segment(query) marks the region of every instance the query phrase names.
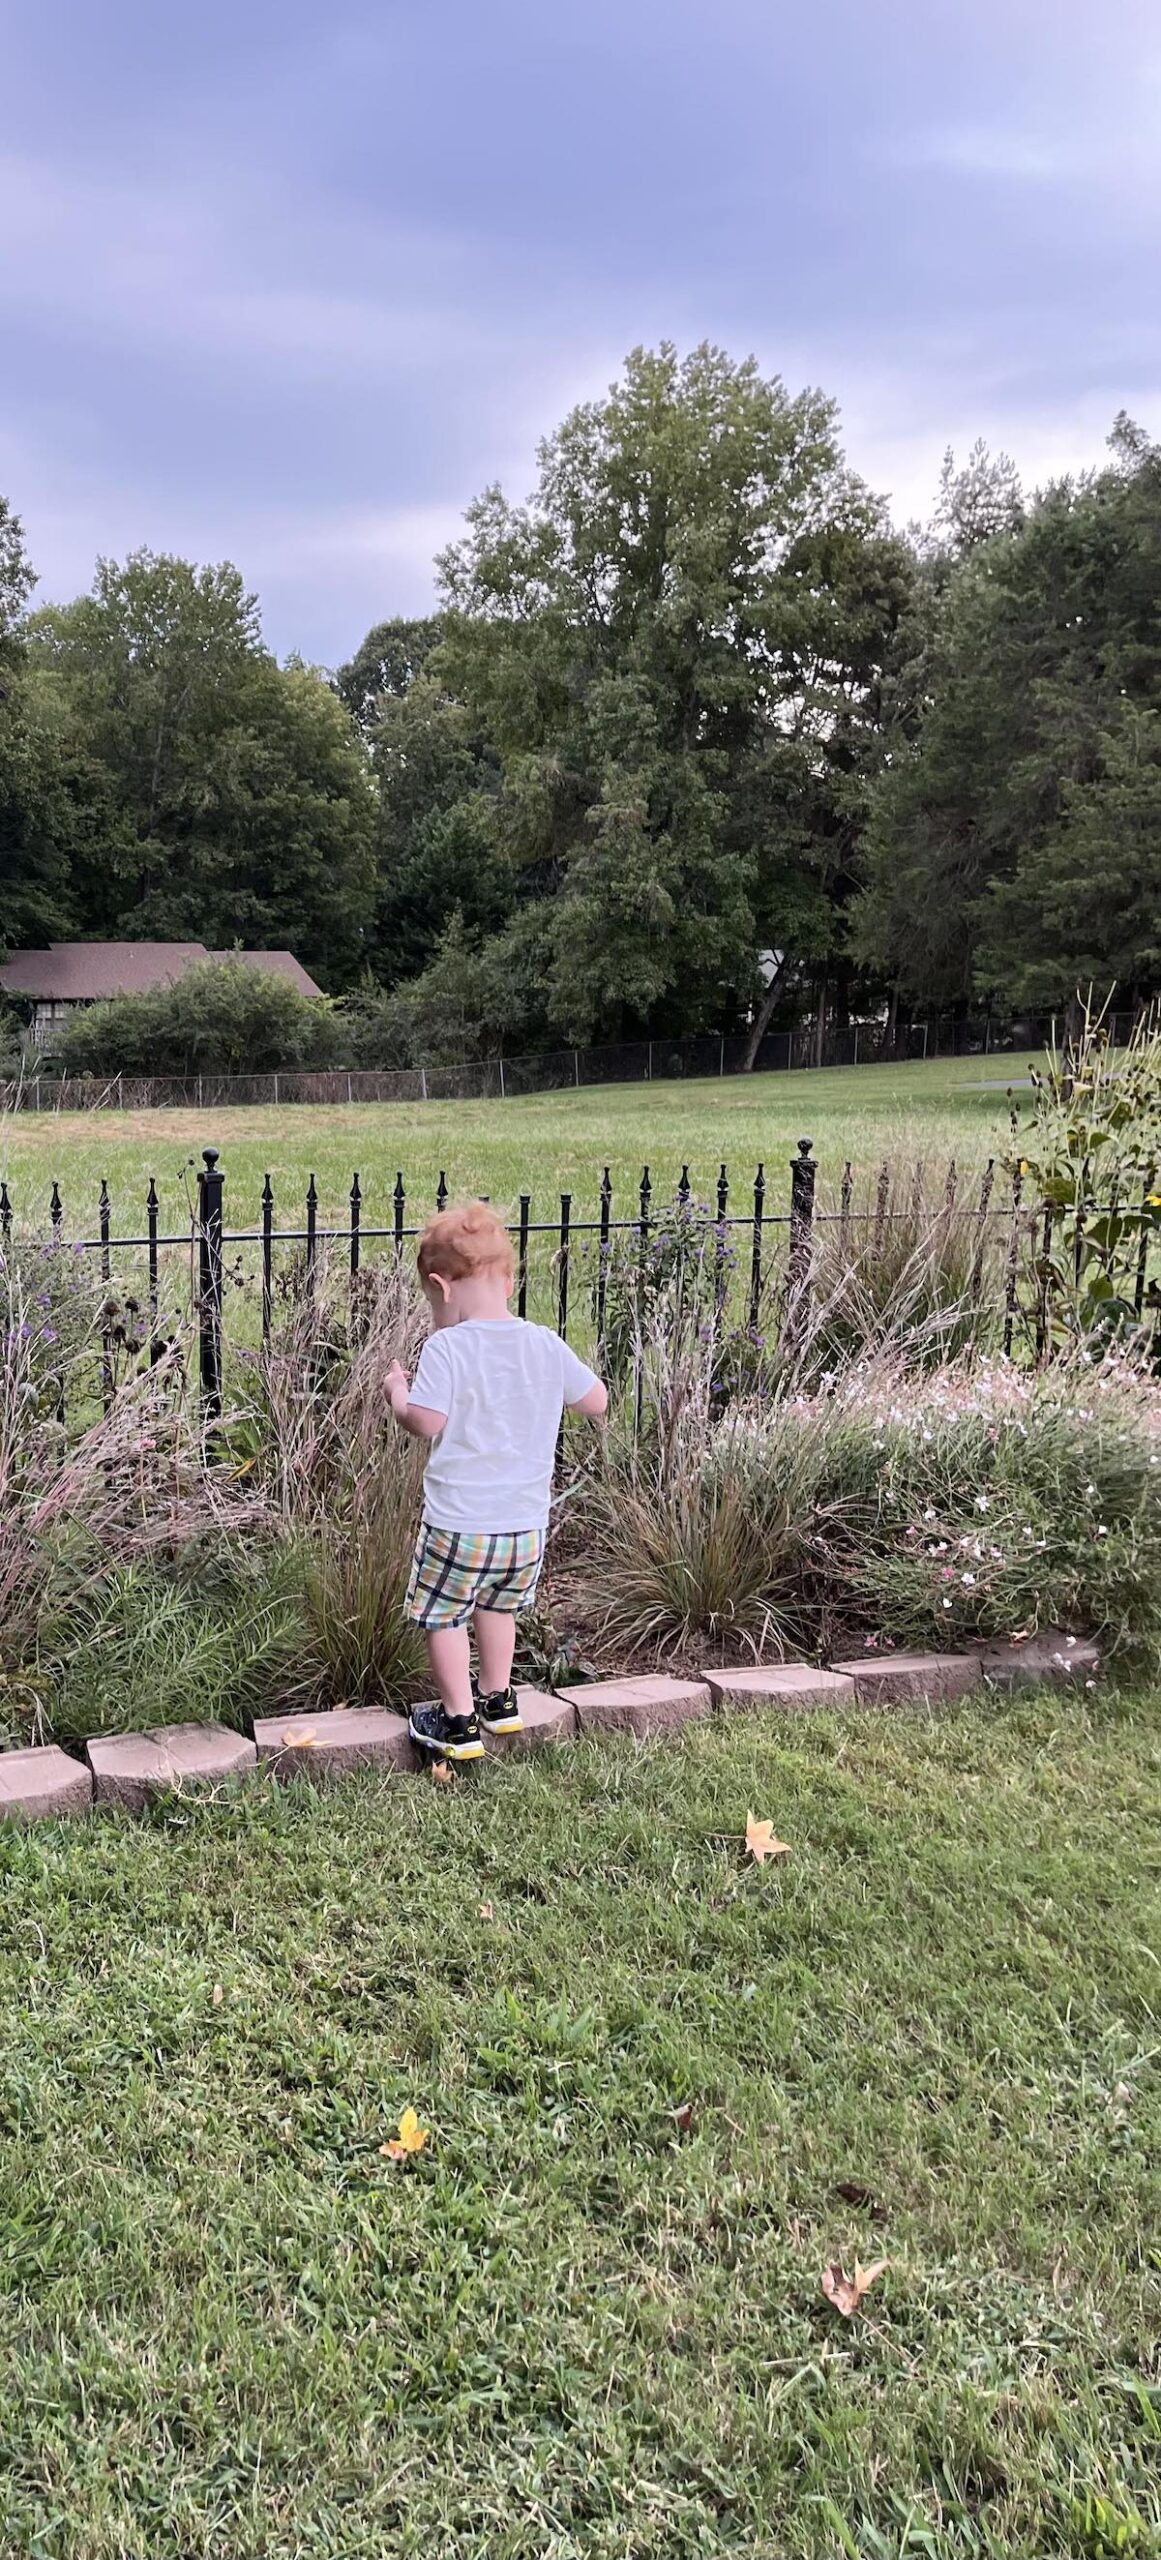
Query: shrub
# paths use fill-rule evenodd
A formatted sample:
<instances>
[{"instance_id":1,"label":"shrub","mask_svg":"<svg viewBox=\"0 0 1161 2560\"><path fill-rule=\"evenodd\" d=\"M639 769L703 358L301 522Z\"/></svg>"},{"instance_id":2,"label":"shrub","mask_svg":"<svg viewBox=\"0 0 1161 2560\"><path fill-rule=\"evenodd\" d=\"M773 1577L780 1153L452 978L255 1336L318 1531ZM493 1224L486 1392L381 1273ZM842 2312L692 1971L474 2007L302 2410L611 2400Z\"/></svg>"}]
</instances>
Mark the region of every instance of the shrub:
<instances>
[{"instance_id":1,"label":"shrub","mask_svg":"<svg viewBox=\"0 0 1161 2560\"><path fill-rule=\"evenodd\" d=\"M168 986L104 1001L80 1010L62 1034L58 1052L67 1074L113 1076L118 1073L178 1077L200 1074L238 1074L325 1067L337 1061L343 1036L329 1002L306 997L291 982L235 960L197 964Z\"/></svg>"},{"instance_id":2,"label":"shrub","mask_svg":"<svg viewBox=\"0 0 1161 2560\"><path fill-rule=\"evenodd\" d=\"M1023 1127L1015 1130L1013 1159L1034 1224L1032 1270L1024 1289L1035 1330L1044 1340L1106 1342L1138 1333L1141 1323L1135 1297L1161 1240L1161 1010L1156 1005L1140 1020L1126 1049L1111 1051L1102 1017L1086 1009L1078 1036L1064 1051L1052 1053L1046 1071L1033 1074L1033 1104ZM1155 1275L1144 1294L1143 1312L1154 1358L1161 1367L1161 1284Z\"/></svg>"}]
</instances>

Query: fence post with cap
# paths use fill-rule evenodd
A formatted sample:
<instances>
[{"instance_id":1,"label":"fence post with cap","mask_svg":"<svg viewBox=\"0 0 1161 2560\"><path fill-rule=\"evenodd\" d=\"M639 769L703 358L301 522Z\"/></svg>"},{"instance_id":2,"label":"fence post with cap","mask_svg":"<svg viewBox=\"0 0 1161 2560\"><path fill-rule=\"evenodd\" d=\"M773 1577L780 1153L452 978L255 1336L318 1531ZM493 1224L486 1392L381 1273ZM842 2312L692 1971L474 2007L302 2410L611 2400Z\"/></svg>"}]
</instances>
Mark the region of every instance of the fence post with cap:
<instances>
[{"instance_id":1,"label":"fence post with cap","mask_svg":"<svg viewBox=\"0 0 1161 2560\"><path fill-rule=\"evenodd\" d=\"M268 1170L265 1176L261 1200L262 1266L261 1298L262 1310L262 1337L264 1345L269 1341L271 1331L273 1296L273 1233L274 1197L271 1177Z\"/></svg>"},{"instance_id":2,"label":"fence post with cap","mask_svg":"<svg viewBox=\"0 0 1161 2560\"><path fill-rule=\"evenodd\" d=\"M753 1205L749 1315L751 1332L756 1333L760 1314L762 1285L762 1257L765 1184L764 1166L760 1163L757 1169L754 1186Z\"/></svg>"},{"instance_id":3,"label":"fence post with cap","mask_svg":"<svg viewBox=\"0 0 1161 2560\"><path fill-rule=\"evenodd\" d=\"M151 1175L146 1198L149 1323L149 1356L151 1365L156 1365L161 1356L161 1345L158 1334L159 1310L159 1205L155 1179Z\"/></svg>"},{"instance_id":4,"label":"fence post with cap","mask_svg":"<svg viewBox=\"0 0 1161 2560\"><path fill-rule=\"evenodd\" d=\"M606 1165L603 1172L600 1189L600 1215L596 1296L597 1338L599 1352L603 1355L605 1343L608 1268L611 1246L610 1231L611 1227L612 1189L610 1168Z\"/></svg>"},{"instance_id":5,"label":"fence post with cap","mask_svg":"<svg viewBox=\"0 0 1161 2560\"><path fill-rule=\"evenodd\" d=\"M219 1167L219 1150L211 1148L203 1149L203 1168L198 1175L198 1307L200 1379L204 1418L210 1423L220 1418L222 1406L223 1234L223 1203L224 1177Z\"/></svg>"},{"instance_id":6,"label":"fence post with cap","mask_svg":"<svg viewBox=\"0 0 1161 2560\"><path fill-rule=\"evenodd\" d=\"M112 1338L110 1329L108 1292L111 1279L111 1213L107 1180L102 1178L99 1195L98 1212L101 1275L106 1291L102 1314L102 1351L101 1368L103 1409L108 1413L113 1400Z\"/></svg>"},{"instance_id":7,"label":"fence post with cap","mask_svg":"<svg viewBox=\"0 0 1161 2560\"><path fill-rule=\"evenodd\" d=\"M728 1269L729 1249L727 1221L728 1217L729 1183L727 1164L722 1162L717 1185L714 1248L714 1291L716 1320L720 1322L724 1312L728 1289Z\"/></svg>"},{"instance_id":8,"label":"fence post with cap","mask_svg":"<svg viewBox=\"0 0 1161 2560\"><path fill-rule=\"evenodd\" d=\"M317 1186L313 1170L309 1178L306 1199L305 1270L307 1292L313 1295L317 1276Z\"/></svg>"},{"instance_id":9,"label":"fence post with cap","mask_svg":"<svg viewBox=\"0 0 1161 2560\"><path fill-rule=\"evenodd\" d=\"M787 1342L792 1345L802 1340L808 1314L813 1266L813 1229L817 1167L811 1154L812 1140L805 1136L798 1141L798 1154L791 1162L792 1177L786 1321L785 1330Z\"/></svg>"}]
</instances>

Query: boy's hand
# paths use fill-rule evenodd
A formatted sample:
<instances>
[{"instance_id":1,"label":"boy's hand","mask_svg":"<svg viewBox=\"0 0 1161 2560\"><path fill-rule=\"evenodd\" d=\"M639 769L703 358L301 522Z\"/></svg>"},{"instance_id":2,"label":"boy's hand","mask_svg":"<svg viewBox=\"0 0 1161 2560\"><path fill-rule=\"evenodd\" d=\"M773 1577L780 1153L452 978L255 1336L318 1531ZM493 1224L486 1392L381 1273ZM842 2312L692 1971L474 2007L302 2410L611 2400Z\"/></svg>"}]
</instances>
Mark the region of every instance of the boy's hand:
<instances>
[{"instance_id":1,"label":"boy's hand","mask_svg":"<svg viewBox=\"0 0 1161 2560\"><path fill-rule=\"evenodd\" d=\"M410 1388L406 1372L399 1361L393 1361L386 1374L387 1393L392 1412L397 1416L408 1407Z\"/></svg>"}]
</instances>

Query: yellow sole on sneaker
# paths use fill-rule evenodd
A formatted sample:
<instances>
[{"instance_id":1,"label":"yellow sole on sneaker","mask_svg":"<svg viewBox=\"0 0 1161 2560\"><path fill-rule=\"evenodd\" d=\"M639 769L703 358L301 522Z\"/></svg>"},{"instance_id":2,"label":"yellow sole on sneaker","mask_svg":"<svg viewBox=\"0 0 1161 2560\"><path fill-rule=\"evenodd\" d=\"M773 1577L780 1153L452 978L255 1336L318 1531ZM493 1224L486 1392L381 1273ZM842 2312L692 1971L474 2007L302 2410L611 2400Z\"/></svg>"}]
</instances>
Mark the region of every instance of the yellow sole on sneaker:
<instances>
[{"instance_id":1,"label":"yellow sole on sneaker","mask_svg":"<svg viewBox=\"0 0 1161 2560\"><path fill-rule=\"evenodd\" d=\"M511 1716L500 1719L482 1719L484 1732L496 1735L507 1735L524 1731L522 1716L516 1711Z\"/></svg>"},{"instance_id":2,"label":"yellow sole on sneaker","mask_svg":"<svg viewBox=\"0 0 1161 2560\"><path fill-rule=\"evenodd\" d=\"M444 1760L459 1764L476 1760L484 1756L483 1739L478 1735L462 1742L417 1730L414 1723L409 1723L410 1740L437 1761Z\"/></svg>"}]
</instances>

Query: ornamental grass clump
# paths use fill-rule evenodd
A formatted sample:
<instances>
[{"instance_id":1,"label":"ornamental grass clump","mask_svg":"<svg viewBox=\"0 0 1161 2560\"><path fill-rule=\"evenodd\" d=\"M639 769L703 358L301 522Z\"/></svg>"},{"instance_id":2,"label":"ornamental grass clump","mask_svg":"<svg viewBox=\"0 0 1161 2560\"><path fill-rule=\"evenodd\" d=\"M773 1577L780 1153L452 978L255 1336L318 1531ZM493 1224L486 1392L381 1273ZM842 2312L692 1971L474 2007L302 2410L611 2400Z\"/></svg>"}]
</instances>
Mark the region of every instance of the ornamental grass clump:
<instances>
[{"instance_id":1,"label":"ornamental grass clump","mask_svg":"<svg viewBox=\"0 0 1161 2560\"><path fill-rule=\"evenodd\" d=\"M367 1705L401 1702L416 1693L423 1662L421 1641L403 1609L420 1506L423 1456L417 1445L387 1431L386 1371L397 1357L413 1369L427 1323L411 1277L391 1262L365 1275L353 1299L339 1300L320 1271L252 1371L250 1414L234 1439L243 1464L253 1467L275 1512L297 1576L301 1637L299 1656L279 1702Z\"/></svg>"},{"instance_id":2,"label":"ornamental grass clump","mask_svg":"<svg viewBox=\"0 0 1161 2560\"><path fill-rule=\"evenodd\" d=\"M121 1345L121 1374L112 1376L107 1412L94 1394L92 1349L103 1342L108 1301L64 1247L51 1246L45 1255L5 1254L0 1266L0 1624L0 1741L20 1743L99 1729L105 1711L65 1704L74 1676L93 1698L100 1690L117 1722L132 1720L135 1700L149 1695L139 1628L151 1611L165 1627L164 1646L173 1663L182 1601L167 1591L185 1557L246 1542L264 1527L269 1505L229 1469L209 1465L184 1342L175 1335L152 1362ZM126 1647L119 1655L113 1638L124 1608ZM196 1650L205 1631L190 1634ZM40 1301L47 1295L56 1324Z\"/></svg>"},{"instance_id":3,"label":"ornamental grass clump","mask_svg":"<svg viewBox=\"0 0 1161 2560\"><path fill-rule=\"evenodd\" d=\"M1003 1303L1002 1285L1003 1223L992 1212L993 1185L990 1167L974 1202L958 1199L953 1166L935 1204L926 1195L924 1166L883 1165L873 1209L859 1215L821 1217L816 1224L807 1350L817 1372L889 1347L913 1366L933 1367L971 1349L998 1345Z\"/></svg>"}]
</instances>

